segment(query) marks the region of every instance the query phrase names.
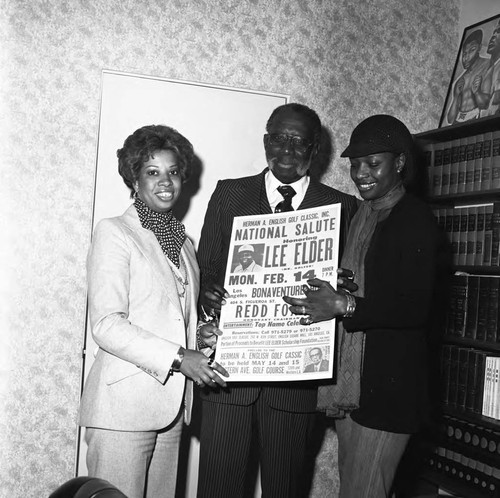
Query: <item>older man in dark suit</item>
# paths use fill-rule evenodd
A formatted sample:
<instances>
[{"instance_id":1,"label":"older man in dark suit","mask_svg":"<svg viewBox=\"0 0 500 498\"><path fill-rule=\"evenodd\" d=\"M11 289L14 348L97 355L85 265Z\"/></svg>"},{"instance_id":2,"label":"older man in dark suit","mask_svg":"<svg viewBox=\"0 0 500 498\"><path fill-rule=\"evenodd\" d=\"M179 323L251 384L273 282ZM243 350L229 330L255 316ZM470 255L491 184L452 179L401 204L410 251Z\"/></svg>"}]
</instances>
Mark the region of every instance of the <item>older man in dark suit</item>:
<instances>
[{"instance_id":1,"label":"older man in dark suit","mask_svg":"<svg viewBox=\"0 0 500 498\"><path fill-rule=\"evenodd\" d=\"M318 387L314 382L310 382L242 383L229 384L228 390L202 393L203 407L200 446L200 458L198 498L238 498L244 495L251 444L255 437L258 442L263 497L299 497L307 446L307 440L314 423ZM233 220L234 216L255 215L309 208L338 203L342 203L342 223L344 232L357 207L356 198L340 192L317 181L308 174L311 163L318 152L321 134L321 123L315 111L301 104L286 104L274 110L267 123L264 144L268 167L258 175L219 181L209 203L198 249L198 255L202 278L201 304L205 311L219 310L227 295L223 286Z\"/></svg>"}]
</instances>

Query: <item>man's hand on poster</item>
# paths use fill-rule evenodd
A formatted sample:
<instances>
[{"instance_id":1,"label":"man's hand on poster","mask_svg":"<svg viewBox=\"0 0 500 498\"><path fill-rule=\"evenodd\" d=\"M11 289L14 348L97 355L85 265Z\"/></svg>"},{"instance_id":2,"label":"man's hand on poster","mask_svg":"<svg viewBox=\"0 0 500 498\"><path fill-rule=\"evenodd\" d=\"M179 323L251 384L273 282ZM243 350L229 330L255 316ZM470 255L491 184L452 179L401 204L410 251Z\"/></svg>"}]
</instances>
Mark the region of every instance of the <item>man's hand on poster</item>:
<instances>
[{"instance_id":1,"label":"man's hand on poster","mask_svg":"<svg viewBox=\"0 0 500 498\"><path fill-rule=\"evenodd\" d=\"M201 320L205 323L200 323L197 330L199 347L203 346L216 350L217 337L223 333L218 327L221 308L226 302L226 298L230 296L225 289L220 285L215 283L209 285L203 289L200 295L201 313Z\"/></svg>"},{"instance_id":2,"label":"man's hand on poster","mask_svg":"<svg viewBox=\"0 0 500 498\"><path fill-rule=\"evenodd\" d=\"M199 346L204 346L214 350L216 349L217 339L218 335L222 335L222 331L218 327L218 320L216 319L209 322L200 324L197 331L199 339L204 344L199 344Z\"/></svg>"},{"instance_id":3,"label":"man's hand on poster","mask_svg":"<svg viewBox=\"0 0 500 498\"><path fill-rule=\"evenodd\" d=\"M200 303L205 313L209 316L218 317L220 314L221 306L227 303L225 299L229 296L228 292L224 289L224 287L216 283L211 283L205 287L202 291L200 295Z\"/></svg>"},{"instance_id":4,"label":"man's hand on poster","mask_svg":"<svg viewBox=\"0 0 500 498\"><path fill-rule=\"evenodd\" d=\"M284 301L291 306L288 307L292 313L298 315L303 315L299 322L303 325L309 325L313 323L330 320L337 316L342 316L346 314L348 309L348 301L347 294L355 291L358 287L354 282L354 273L350 270L338 269L337 290L328 282L317 278L308 280L307 285L303 285L304 298L295 298L288 296L283 297Z\"/></svg>"}]
</instances>

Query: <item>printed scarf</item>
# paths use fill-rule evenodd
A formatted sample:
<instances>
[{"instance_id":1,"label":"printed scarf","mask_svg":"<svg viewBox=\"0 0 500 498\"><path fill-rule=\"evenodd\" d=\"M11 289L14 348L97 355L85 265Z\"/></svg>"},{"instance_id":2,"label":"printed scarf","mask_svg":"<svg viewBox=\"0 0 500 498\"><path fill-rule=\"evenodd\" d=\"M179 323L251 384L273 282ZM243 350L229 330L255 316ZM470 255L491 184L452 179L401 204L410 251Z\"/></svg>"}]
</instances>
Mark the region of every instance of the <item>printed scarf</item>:
<instances>
[{"instance_id":1,"label":"printed scarf","mask_svg":"<svg viewBox=\"0 0 500 498\"><path fill-rule=\"evenodd\" d=\"M171 211L165 212L157 212L152 210L140 199L137 196L134 201L134 205L137 211L142 227L152 231L156 237L164 254L179 268L180 266L180 252L185 239L185 228L183 224L176 219Z\"/></svg>"}]
</instances>

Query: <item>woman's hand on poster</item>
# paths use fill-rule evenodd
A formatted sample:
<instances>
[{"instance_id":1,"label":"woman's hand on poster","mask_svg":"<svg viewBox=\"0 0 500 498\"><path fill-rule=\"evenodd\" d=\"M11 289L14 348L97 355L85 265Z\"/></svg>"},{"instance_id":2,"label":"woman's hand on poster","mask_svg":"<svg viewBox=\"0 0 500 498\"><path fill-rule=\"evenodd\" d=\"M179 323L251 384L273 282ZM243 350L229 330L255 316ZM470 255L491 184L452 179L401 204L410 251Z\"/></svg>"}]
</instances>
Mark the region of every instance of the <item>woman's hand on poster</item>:
<instances>
[{"instance_id":1,"label":"woman's hand on poster","mask_svg":"<svg viewBox=\"0 0 500 498\"><path fill-rule=\"evenodd\" d=\"M219 376L219 374L229 378L228 372L219 364L215 362L213 358L209 358L201 352L189 349L183 349L183 359L180 366L180 372L194 381L200 387L206 386L212 388L219 386L222 387L226 387L227 385L224 379Z\"/></svg>"},{"instance_id":2,"label":"woman's hand on poster","mask_svg":"<svg viewBox=\"0 0 500 498\"><path fill-rule=\"evenodd\" d=\"M334 289L329 282L319 279L311 279L307 281L307 285L303 285L304 298L299 298L287 296L282 297L288 305L291 312L296 315L303 315L299 322L303 325L309 325L313 323L329 320L345 314L347 310L347 302L346 291Z\"/></svg>"},{"instance_id":3,"label":"woman's hand on poster","mask_svg":"<svg viewBox=\"0 0 500 498\"><path fill-rule=\"evenodd\" d=\"M350 293L354 293L358 290L358 286L355 282L355 274L352 270L341 268L337 268L337 290L344 290Z\"/></svg>"}]
</instances>

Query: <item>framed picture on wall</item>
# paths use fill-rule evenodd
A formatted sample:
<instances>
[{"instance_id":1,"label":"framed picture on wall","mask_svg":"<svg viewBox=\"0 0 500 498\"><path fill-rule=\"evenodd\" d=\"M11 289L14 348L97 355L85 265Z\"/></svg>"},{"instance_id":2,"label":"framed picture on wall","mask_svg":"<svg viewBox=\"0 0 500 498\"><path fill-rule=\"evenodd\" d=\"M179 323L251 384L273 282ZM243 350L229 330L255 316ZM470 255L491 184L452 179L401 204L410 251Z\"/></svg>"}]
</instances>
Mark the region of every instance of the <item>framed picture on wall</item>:
<instances>
[{"instance_id":1,"label":"framed picture on wall","mask_svg":"<svg viewBox=\"0 0 500 498\"><path fill-rule=\"evenodd\" d=\"M439 127L447 126L498 114L500 114L500 14L465 28L460 45L440 121Z\"/></svg>"}]
</instances>

